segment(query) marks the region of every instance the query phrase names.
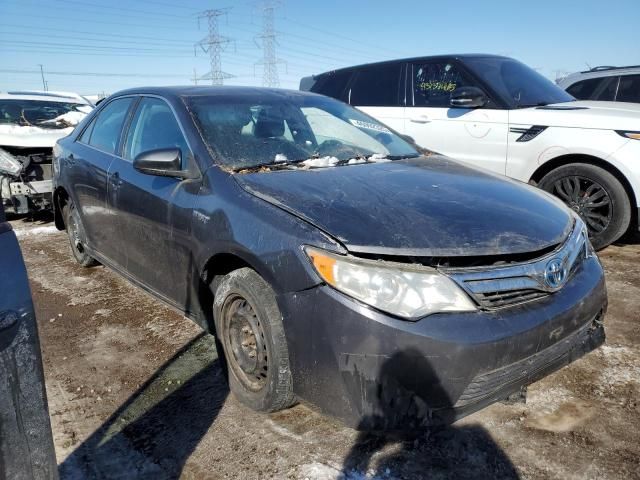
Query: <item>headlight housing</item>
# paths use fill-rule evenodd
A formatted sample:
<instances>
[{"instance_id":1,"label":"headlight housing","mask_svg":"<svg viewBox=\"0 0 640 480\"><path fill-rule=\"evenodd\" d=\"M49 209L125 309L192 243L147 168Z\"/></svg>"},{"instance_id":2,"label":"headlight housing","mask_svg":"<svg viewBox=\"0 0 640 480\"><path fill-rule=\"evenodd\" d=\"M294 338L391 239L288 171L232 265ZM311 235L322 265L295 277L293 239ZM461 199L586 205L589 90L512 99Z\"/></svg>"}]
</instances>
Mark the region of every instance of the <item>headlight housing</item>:
<instances>
[{"instance_id":1,"label":"headlight housing","mask_svg":"<svg viewBox=\"0 0 640 480\"><path fill-rule=\"evenodd\" d=\"M469 297L453 280L431 268L388 262L366 260L334 254L312 247L306 247L305 251L319 276L328 284L338 290L364 303L391 314L409 319L417 319L438 312L459 312L476 310L476 306Z\"/></svg>"},{"instance_id":2,"label":"headlight housing","mask_svg":"<svg viewBox=\"0 0 640 480\"><path fill-rule=\"evenodd\" d=\"M0 172L7 173L13 176L17 176L21 172L23 167L21 163L10 154L2 149L0 149Z\"/></svg>"},{"instance_id":3,"label":"headlight housing","mask_svg":"<svg viewBox=\"0 0 640 480\"><path fill-rule=\"evenodd\" d=\"M616 133L626 138L637 140L640 140L640 131L626 131L616 130Z\"/></svg>"}]
</instances>

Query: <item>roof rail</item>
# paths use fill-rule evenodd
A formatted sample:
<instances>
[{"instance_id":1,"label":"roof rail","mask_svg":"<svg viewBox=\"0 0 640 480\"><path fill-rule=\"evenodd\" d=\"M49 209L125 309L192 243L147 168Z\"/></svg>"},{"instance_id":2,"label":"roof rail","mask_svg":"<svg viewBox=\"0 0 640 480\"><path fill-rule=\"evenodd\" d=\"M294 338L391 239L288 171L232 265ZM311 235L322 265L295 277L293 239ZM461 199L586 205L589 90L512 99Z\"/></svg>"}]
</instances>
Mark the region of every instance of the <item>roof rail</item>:
<instances>
[{"instance_id":1,"label":"roof rail","mask_svg":"<svg viewBox=\"0 0 640 480\"><path fill-rule=\"evenodd\" d=\"M581 73L585 73L603 71L613 70L617 70L633 68L640 68L640 65L621 66L619 67L602 65L604 66L597 66L585 71L579 72Z\"/></svg>"}]
</instances>

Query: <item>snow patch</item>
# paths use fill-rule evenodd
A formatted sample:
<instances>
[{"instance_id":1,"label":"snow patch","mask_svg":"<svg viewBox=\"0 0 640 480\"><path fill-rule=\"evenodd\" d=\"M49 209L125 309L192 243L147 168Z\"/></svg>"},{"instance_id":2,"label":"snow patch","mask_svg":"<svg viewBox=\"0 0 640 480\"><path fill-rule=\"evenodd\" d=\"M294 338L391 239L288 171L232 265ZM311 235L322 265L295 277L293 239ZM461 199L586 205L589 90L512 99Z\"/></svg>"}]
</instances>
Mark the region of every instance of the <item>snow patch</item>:
<instances>
[{"instance_id":1,"label":"snow patch","mask_svg":"<svg viewBox=\"0 0 640 480\"><path fill-rule=\"evenodd\" d=\"M15 229L14 232L17 238L23 238L33 236L38 236L49 235L54 234L59 232L55 226L44 226L42 227L29 228L21 229Z\"/></svg>"},{"instance_id":2,"label":"snow patch","mask_svg":"<svg viewBox=\"0 0 640 480\"><path fill-rule=\"evenodd\" d=\"M275 159L276 162L284 162L288 161L288 159L286 155L282 154L276 154Z\"/></svg>"},{"instance_id":3,"label":"snow patch","mask_svg":"<svg viewBox=\"0 0 640 480\"><path fill-rule=\"evenodd\" d=\"M302 478L306 480L382 480L380 476L370 475L353 470L346 472L342 470L326 464L318 462L315 462L299 466L299 478Z\"/></svg>"},{"instance_id":4,"label":"snow patch","mask_svg":"<svg viewBox=\"0 0 640 480\"><path fill-rule=\"evenodd\" d=\"M321 168L332 167L336 165L339 161L339 159L335 157L329 156L325 156L327 157L315 158L306 160L300 163L303 167L312 168Z\"/></svg>"},{"instance_id":5,"label":"snow patch","mask_svg":"<svg viewBox=\"0 0 640 480\"><path fill-rule=\"evenodd\" d=\"M55 125L70 126L74 126L79 123L86 117L87 113L79 111L71 111L66 113L52 119L41 122L41 123L46 125L50 124Z\"/></svg>"},{"instance_id":6,"label":"snow patch","mask_svg":"<svg viewBox=\"0 0 640 480\"><path fill-rule=\"evenodd\" d=\"M379 163L390 162L391 160L387 158L385 154L376 153L367 158L368 161L372 163Z\"/></svg>"}]
</instances>

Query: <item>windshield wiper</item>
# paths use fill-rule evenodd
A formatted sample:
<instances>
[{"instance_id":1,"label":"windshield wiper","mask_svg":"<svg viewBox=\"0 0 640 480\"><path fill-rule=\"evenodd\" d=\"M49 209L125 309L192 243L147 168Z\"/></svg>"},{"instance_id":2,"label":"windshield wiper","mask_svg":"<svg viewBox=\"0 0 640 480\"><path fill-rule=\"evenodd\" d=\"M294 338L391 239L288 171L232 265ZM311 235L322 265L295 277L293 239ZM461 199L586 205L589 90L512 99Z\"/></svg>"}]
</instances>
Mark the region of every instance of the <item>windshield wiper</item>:
<instances>
[{"instance_id":1,"label":"windshield wiper","mask_svg":"<svg viewBox=\"0 0 640 480\"><path fill-rule=\"evenodd\" d=\"M550 104L550 102L537 102L539 103L525 104L521 104L517 105L517 108L530 108L535 107L546 106Z\"/></svg>"}]
</instances>

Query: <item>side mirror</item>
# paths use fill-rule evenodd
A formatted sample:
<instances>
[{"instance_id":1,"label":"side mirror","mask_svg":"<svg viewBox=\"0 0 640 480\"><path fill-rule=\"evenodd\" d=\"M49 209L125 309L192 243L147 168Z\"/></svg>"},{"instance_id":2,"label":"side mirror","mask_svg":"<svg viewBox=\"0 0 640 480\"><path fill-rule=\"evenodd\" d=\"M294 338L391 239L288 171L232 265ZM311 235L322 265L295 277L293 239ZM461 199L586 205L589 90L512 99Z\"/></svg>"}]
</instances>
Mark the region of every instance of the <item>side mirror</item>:
<instances>
[{"instance_id":1,"label":"side mirror","mask_svg":"<svg viewBox=\"0 0 640 480\"><path fill-rule=\"evenodd\" d=\"M461 87L456 89L451 93L450 104L452 107L465 108L474 108L483 107L489 101L486 95L480 88L474 87Z\"/></svg>"},{"instance_id":2,"label":"side mirror","mask_svg":"<svg viewBox=\"0 0 640 480\"><path fill-rule=\"evenodd\" d=\"M151 175L171 177L185 178L189 177L189 172L182 169L182 156L180 148L170 148L166 149L161 149L145 151L136 156L133 161L133 165L135 169L143 173Z\"/></svg>"}]
</instances>

